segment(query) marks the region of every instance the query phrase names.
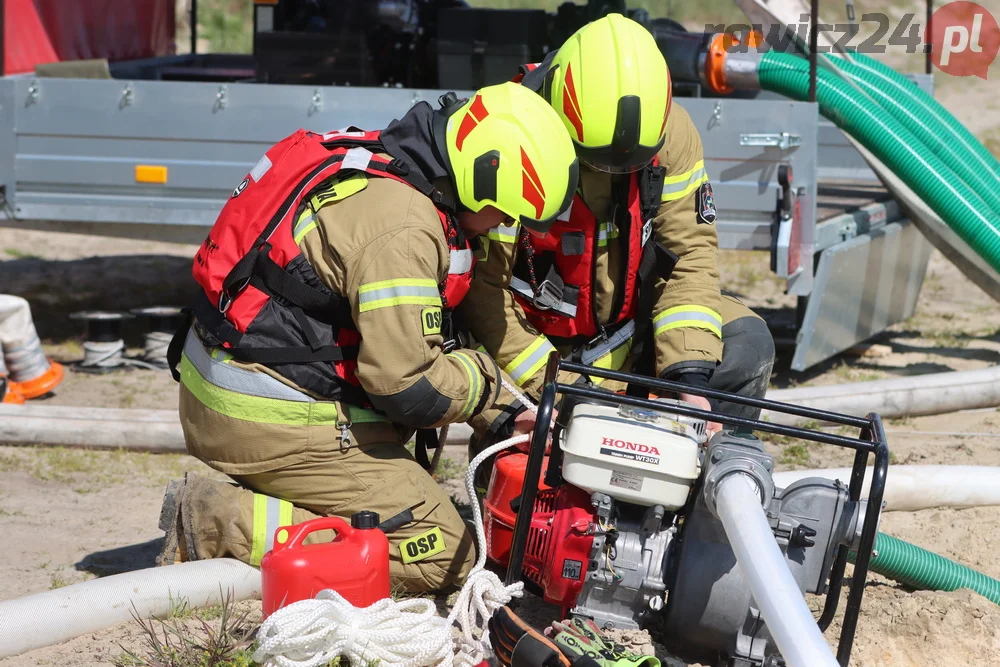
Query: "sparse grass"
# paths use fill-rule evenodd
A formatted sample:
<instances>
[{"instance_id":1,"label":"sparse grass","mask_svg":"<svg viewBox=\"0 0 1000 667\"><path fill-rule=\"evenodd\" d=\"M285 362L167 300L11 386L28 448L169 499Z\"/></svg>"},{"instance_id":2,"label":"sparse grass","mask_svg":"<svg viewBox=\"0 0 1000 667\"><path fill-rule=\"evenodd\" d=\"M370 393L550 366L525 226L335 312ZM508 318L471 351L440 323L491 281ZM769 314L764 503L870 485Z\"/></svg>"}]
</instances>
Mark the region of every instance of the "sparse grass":
<instances>
[{"instance_id":1,"label":"sparse grass","mask_svg":"<svg viewBox=\"0 0 1000 667\"><path fill-rule=\"evenodd\" d=\"M8 256L15 259L39 259L39 256L14 248L8 248L4 248L3 252Z\"/></svg>"},{"instance_id":2,"label":"sparse grass","mask_svg":"<svg viewBox=\"0 0 1000 667\"><path fill-rule=\"evenodd\" d=\"M59 574L52 574L50 578L50 590L55 590L67 586L70 582L65 579Z\"/></svg>"},{"instance_id":3,"label":"sparse grass","mask_svg":"<svg viewBox=\"0 0 1000 667\"><path fill-rule=\"evenodd\" d=\"M879 380L885 377L884 373L875 370L860 368L846 362L842 361L832 369L832 373L837 377L849 382L865 382Z\"/></svg>"},{"instance_id":4,"label":"sparse grass","mask_svg":"<svg viewBox=\"0 0 1000 667\"><path fill-rule=\"evenodd\" d=\"M438 463L434 476L435 481L441 482L461 477L465 471L465 466L460 465L454 460L449 457L442 455Z\"/></svg>"},{"instance_id":5,"label":"sparse grass","mask_svg":"<svg viewBox=\"0 0 1000 667\"><path fill-rule=\"evenodd\" d=\"M952 331L938 331L936 332L922 332L922 335L933 343L936 347L951 348L964 348L968 346L970 341L965 337L958 337L962 335Z\"/></svg>"},{"instance_id":6,"label":"sparse grass","mask_svg":"<svg viewBox=\"0 0 1000 667\"><path fill-rule=\"evenodd\" d=\"M806 466L810 464L811 459L809 451L805 444L801 443L787 445L782 447L782 451L778 462L784 465L791 465Z\"/></svg>"},{"instance_id":7,"label":"sparse grass","mask_svg":"<svg viewBox=\"0 0 1000 667\"><path fill-rule=\"evenodd\" d=\"M115 661L116 667L255 667L252 655L254 637L259 624L252 616L252 608L238 611L231 594L227 592L218 608L218 615L210 619L218 622L213 624L199 615L186 616L190 611L186 601L176 603L167 619L141 619L133 612L134 621L140 626L143 648L137 652L122 648L123 652ZM180 616L173 615L174 611L180 612Z\"/></svg>"},{"instance_id":8,"label":"sparse grass","mask_svg":"<svg viewBox=\"0 0 1000 667\"><path fill-rule=\"evenodd\" d=\"M902 418L889 419L888 424L894 427L910 427L915 425L915 419L911 416L900 417Z\"/></svg>"},{"instance_id":9,"label":"sparse grass","mask_svg":"<svg viewBox=\"0 0 1000 667\"><path fill-rule=\"evenodd\" d=\"M142 619L133 612L133 621L139 625L142 648L134 651L119 645L123 652L114 661L115 667L262 667L253 658L256 635L260 625L253 606L240 607L228 592L223 595L221 604L193 610L185 600L173 601L167 619ZM337 658L327 663L322 667L347 667L348 661ZM359 667L378 667L379 661L375 660Z\"/></svg>"},{"instance_id":10,"label":"sparse grass","mask_svg":"<svg viewBox=\"0 0 1000 667\"><path fill-rule=\"evenodd\" d=\"M0 452L0 472L24 472L37 479L64 483L78 493L86 493L98 491L108 486L127 483L140 476L151 485L165 484L171 479L183 476L185 471L194 469L201 464L189 456L176 454L157 454L130 452L123 450L90 450L59 447L36 447Z\"/></svg>"}]
</instances>

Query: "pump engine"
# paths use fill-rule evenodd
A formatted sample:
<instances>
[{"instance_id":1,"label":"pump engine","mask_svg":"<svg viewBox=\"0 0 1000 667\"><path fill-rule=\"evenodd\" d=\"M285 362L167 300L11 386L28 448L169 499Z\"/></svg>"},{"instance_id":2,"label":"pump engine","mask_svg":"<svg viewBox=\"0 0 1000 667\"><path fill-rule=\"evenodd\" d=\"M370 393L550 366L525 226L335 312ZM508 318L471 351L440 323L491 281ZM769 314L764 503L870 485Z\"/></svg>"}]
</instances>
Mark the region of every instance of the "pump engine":
<instances>
[{"instance_id":1,"label":"pump engine","mask_svg":"<svg viewBox=\"0 0 1000 667\"><path fill-rule=\"evenodd\" d=\"M659 398L646 409L616 403L612 393L607 400L565 401L553 435L552 453L542 461L548 472L534 497L522 567L525 583L550 603L561 605L564 616L587 616L606 628L650 628L673 653L687 659L713 662L724 656L727 665L754 666L782 664L714 508L714 492L723 478L736 473L747 475L758 485L765 514L788 565L803 593L827 593L839 547L857 550L867 503L850 499L846 485L824 478L805 479L779 490L772 483L773 460L753 434L724 431L707 440L704 421L675 411L693 405ZM489 559L503 566L508 565L529 455L510 451L497 456L484 503Z\"/></svg>"}]
</instances>

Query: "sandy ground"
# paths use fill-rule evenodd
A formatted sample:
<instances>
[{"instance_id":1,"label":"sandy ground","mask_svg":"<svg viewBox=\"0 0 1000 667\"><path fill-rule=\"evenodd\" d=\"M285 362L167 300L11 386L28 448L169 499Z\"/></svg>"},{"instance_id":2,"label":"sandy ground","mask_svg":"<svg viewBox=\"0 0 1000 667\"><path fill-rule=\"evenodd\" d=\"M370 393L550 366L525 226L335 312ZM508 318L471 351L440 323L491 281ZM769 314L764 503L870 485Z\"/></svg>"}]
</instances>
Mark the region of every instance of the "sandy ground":
<instances>
[{"instance_id":1,"label":"sandy ground","mask_svg":"<svg viewBox=\"0 0 1000 667\"><path fill-rule=\"evenodd\" d=\"M187 470L211 471L188 456L74 451L50 448L27 449L0 446L0 533L5 539L0 555L0 601L92 578L151 566L163 534L156 527L164 484ZM31 300L38 328L52 357L67 363L82 358L81 329L68 315L78 310L184 304L193 288L189 266L194 246L0 229L0 287ZM915 316L878 337L868 355L842 355L805 373L790 373L787 353L780 358L771 384L775 387L855 381L984 367L1000 362L1000 309L935 251ZM1000 664L1000 608L967 590L950 593L911 592L873 574L866 595L851 664L864 667L901 666L991 666ZM887 425L893 463L1000 465L1000 411L987 410L890 421ZM1000 578L1000 507L885 514L881 530ZM87 407L166 408L176 405L176 386L166 372L136 370L103 375L72 372L46 404ZM138 625L128 624L0 662L0 667L55 665L75 667L112 665L123 649L139 647ZM1000 106L993 83L936 75L937 96L984 141L1000 150ZM787 308L794 304L768 269L766 256L754 253L723 253L723 286L745 296L749 305L762 309ZM775 438L766 443L782 469L848 465L851 456L836 448ZM890 50L885 59L908 72L922 70L922 58ZM529 617L544 624L556 611L534 599L522 603ZM124 328L131 353L142 343L134 322ZM460 498L464 496L457 478L443 482ZM909 2L893 2L893 12L915 11ZM839 618L827 634L834 644L839 633ZM459 470L464 460L457 453L449 470ZM981 3L1000 15L998 0ZM857 2L859 14L873 4ZM1000 59L989 72L1000 74Z\"/></svg>"}]
</instances>

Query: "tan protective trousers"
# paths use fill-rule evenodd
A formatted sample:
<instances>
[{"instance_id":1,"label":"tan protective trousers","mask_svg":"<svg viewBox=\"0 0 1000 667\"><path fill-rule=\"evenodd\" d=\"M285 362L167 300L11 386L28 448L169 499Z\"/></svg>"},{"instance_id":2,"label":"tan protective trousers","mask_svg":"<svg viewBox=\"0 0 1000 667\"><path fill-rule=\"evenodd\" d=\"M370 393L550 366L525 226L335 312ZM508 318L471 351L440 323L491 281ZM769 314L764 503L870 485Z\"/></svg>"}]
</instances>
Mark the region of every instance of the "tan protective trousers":
<instances>
[{"instance_id":1,"label":"tan protective trousers","mask_svg":"<svg viewBox=\"0 0 1000 667\"><path fill-rule=\"evenodd\" d=\"M350 428L351 445L342 449L340 427L329 419L330 404L311 403L305 424L259 422L269 410L282 409L275 399L253 396L238 409L243 396L212 384L187 357L197 351L189 338L181 366L180 415L189 454L231 477L236 485L189 475L183 493L181 520L189 559L231 557L258 566L279 525L297 524L320 516L338 516L349 522L352 514L363 510L375 511L382 522L410 510L413 520L389 533L391 579L394 590L413 592L435 591L464 581L476 558L474 539L446 493L416 462L404 446L411 433L386 422L356 423ZM312 542L331 539L331 531L312 536ZM316 405L328 409L321 419ZM431 533L439 539L426 540Z\"/></svg>"}]
</instances>

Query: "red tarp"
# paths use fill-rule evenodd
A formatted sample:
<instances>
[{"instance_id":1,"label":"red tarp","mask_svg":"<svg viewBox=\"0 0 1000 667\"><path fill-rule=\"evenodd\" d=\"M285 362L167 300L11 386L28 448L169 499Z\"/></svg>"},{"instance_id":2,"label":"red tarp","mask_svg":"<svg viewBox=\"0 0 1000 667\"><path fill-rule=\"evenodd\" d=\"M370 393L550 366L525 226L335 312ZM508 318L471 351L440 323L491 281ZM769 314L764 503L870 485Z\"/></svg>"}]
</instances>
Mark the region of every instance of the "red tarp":
<instances>
[{"instance_id":1,"label":"red tarp","mask_svg":"<svg viewBox=\"0 0 1000 667\"><path fill-rule=\"evenodd\" d=\"M16 74L33 71L36 64L43 64L59 60L36 10L33 0L5 0L3 4L4 9L3 24L3 35L4 53L2 74Z\"/></svg>"},{"instance_id":2,"label":"red tarp","mask_svg":"<svg viewBox=\"0 0 1000 667\"><path fill-rule=\"evenodd\" d=\"M5 0L4 34L5 40L5 73L31 71L36 63L104 58L110 61L135 59L173 54L175 50L175 0ZM39 18L45 30L40 34Z\"/></svg>"}]
</instances>

